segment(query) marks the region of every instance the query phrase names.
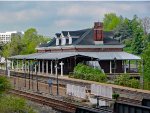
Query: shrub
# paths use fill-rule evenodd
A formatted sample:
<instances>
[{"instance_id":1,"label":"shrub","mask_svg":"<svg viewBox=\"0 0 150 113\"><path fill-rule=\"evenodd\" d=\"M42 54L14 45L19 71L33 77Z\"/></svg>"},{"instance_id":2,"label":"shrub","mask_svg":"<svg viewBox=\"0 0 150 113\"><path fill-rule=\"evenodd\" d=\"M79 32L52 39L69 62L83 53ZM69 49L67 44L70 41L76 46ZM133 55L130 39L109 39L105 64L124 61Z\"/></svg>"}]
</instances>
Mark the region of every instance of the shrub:
<instances>
[{"instance_id":1,"label":"shrub","mask_svg":"<svg viewBox=\"0 0 150 113\"><path fill-rule=\"evenodd\" d=\"M0 94L1 94L7 90L10 89L11 86L9 80L5 77L7 76L0 76Z\"/></svg>"},{"instance_id":2,"label":"shrub","mask_svg":"<svg viewBox=\"0 0 150 113\"><path fill-rule=\"evenodd\" d=\"M128 74L124 74L124 75L119 76L115 79L114 83L118 85L127 86L127 87L138 88L140 87L140 84L139 80L133 79L135 78L130 79L130 76Z\"/></svg>"},{"instance_id":3,"label":"shrub","mask_svg":"<svg viewBox=\"0 0 150 113\"><path fill-rule=\"evenodd\" d=\"M140 83L139 80L137 80L133 78L134 79L130 79L129 82L129 87L135 88L139 88L140 87Z\"/></svg>"},{"instance_id":4,"label":"shrub","mask_svg":"<svg viewBox=\"0 0 150 113\"><path fill-rule=\"evenodd\" d=\"M88 80L100 82L106 82L107 78L107 76L103 73L102 72L102 71L96 68L96 69L93 68L89 66L79 63L74 69L74 73L73 77L79 79Z\"/></svg>"},{"instance_id":5,"label":"shrub","mask_svg":"<svg viewBox=\"0 0 150 113\"><path fill-rule=\"evenodd\" d=\"M112 96L113 99L118 99L118 98L120 95L116 93L112 94Z\"/></svg>"},{"instance_id":6,"label":"shrub","mask_svg":"<svg viewBox=\"0 0 150 113\"><path fill-rule=\"evenodd\" d=\"M115 79L114 83L118 85L127 86L130 78L128 74L124 74L119 76Z\"/></svg>"}]
</instances>

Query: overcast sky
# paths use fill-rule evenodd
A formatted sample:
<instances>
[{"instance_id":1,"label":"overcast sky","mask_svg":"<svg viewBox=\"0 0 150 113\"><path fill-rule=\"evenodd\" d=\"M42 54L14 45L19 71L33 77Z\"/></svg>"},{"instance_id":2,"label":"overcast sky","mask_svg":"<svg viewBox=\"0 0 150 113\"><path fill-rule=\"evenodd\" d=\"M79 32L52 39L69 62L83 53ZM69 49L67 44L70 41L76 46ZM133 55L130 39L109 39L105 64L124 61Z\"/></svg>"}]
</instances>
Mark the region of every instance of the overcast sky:
<instances>
[{"instance_id":1,"label":"overcast sky","mask_svg":"<svg viewBox=\"0 0 150 113\"><path fill-rule=\"evenodd\" d=\"M148 16L150 16L150 2L101 2L103 1L93 2L90 1L86 2L82 2L78 1L74 2L61 2L63 1L55 2L50 1L42 2L37 2L39 1L31 2L32 1L24 2L18 2L0 1L0 32L10 31L15 30L20 31L24 31L29 28L33 27L37 29L38 33L43 35L50 36L54 36L55 33L64 30L77 30L91 27L93 26L93 22L98 21L102 21L105 13L115 12L118 15L122 15L123 17L132 18L134 14L141 18Z\"/></svg>"}]
</instances>

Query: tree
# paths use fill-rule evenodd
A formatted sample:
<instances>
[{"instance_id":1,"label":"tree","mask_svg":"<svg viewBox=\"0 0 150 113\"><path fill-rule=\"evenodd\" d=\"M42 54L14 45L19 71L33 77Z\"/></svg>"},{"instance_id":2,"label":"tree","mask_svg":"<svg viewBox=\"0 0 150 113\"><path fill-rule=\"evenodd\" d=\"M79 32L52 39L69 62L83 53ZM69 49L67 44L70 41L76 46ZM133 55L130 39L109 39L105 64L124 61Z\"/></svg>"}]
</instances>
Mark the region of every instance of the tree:
<instances>
[{"instance_id":1,"label":"tree","mask_svg":"<svg viewBox=\"0 0 150 113\"><path fill-rule=\"evenodd\" d=\"M35 28L31 28L27 30L23 36L22 38L20 35L13 35L10 43L5 44L2 48L2 56L6 58L12 56L20 54L28 54L35 53L36 51L35 47L36 49L36 45L37 47L40 43L44 43L48 41L49 39L50 41L50 39L43 37L45 36L39 35L38 35L36 30Z\"/></svg>"},{"instance_id":2,"label":"tree","mask_svg":"<svg viewBox=\"0 0 150 113\"><path fill-rule=\"evenodd\" d=\"M22 39L23 44L24 42L23 51L22 49L21 54L29 54L37 52L36 51L35 47L36 48L40 43L43 43L49 40L50 39L45 38L42 36L37 34L37 32L35 28L31 28L27 30L24 35Z\"/></svg>"},{"instance_id":3,"label":"tree","mask_svg":"<svg viewBox=\"0 0 150 113\"><path fill-rule=\"evenodd\" d=\"M132 27L129 25L131 25L131 21L129 19L125 18L123 22L122 20L121 23L114 29L115 35L115 37L113 38L119 37L118 41L119 39L121 43L123 40L131 38L132 34L133 30L132 32Z\"/></svg>"},{"instance_id":4,"label":"tree","mask_svg":"<svg viewBox=\"0 0 150 113\"><path fill-rule=\"evenodd\" d=\"M144 34L141 22L136 15L135 15L131 21L132 29L133 32L132 37L133 38L132 41L132 46L131 44L132 49L132 53L135 54L141 54L143 50L144 46L143 45L143 38Z\"/></svg>"},{"instance_id":5,"label":"tree","mask_svg":"<svg viewBox=\"0 0 150 113\"><path fill-rule=\"evenodd\" d=\"M104 30L107 31L113 30L122 22L123 18L121 16L119 17L114 13L107 13L109 14L105 14L104 17L103 21L104 25Z\"/></svg>"},{"instance_id":6,"label":"tree","mask_svg":"<svg viewBox=\"0 0 150 113\"><path fill-rule=\"evenodd\" d=\"M21 36L19 35L13 35L11 39L11 42L6 44L5 46L4 44L2 51L2 55L6 58L10 56L17 55L22 51L22 47L23 45L21 41Z\"/></svg>"},{"instance_id":7,"label":"tree","mask_svg":"<svg viewBox=\"0 0 150 113\"><path fill-rule=\"evenodd\" d=\"M144 30L144 34L147 35L150 31L150 17L146 17L142 19L142 25Z\"/></svg>"},{"instance_id":8,"label":"tree","mask_svg":"<svg viewBox=\"0 0 150 113\"><path fill-rule=\"evenodd\" d=\"M142 55L142 57L144 61L144 79L146 82L150 82L150 42L149 44L145 50L144 51Z\"/></svg>"}]
</instances>

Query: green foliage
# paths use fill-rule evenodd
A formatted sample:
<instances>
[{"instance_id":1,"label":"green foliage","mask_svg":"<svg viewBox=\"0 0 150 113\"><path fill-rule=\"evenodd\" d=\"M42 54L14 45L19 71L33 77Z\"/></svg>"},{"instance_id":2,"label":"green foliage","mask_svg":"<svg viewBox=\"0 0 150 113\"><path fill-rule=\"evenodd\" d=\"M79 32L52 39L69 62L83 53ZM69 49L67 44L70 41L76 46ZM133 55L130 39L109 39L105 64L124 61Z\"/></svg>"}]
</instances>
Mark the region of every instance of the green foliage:
<instances>
[{"instance_id":1,"label":"green foliage","mask_svg":"<svg viewBox=\"0 0 150 113\"><path fill-rule=\"evenodd\" d=\"M105 82L107 80L107 76L98 69L95 69L89 66L79 63L74 69L74 73L73 77L76 78L81 79L94 81L101 82Z\"/></svg>"},{"instance_id":2,"label":"green foliage","mask_svg":"<svg viewBox=\"0 0 150 113\"><path fill-rule=\"evenodd\" d=\"M124 74L119 76L115 79L114 84L115 82L115 84L129 87L135 88L139 88L140 86L140 82L137 80L133 78L131 80L130 77L128 74Z\"/></svg>"},{"instance_id":3,"label":"green foliage","mask_svg":"<svg viewBox=\"0 0 150 113\"><path fill-rule=\"evenodd\" d=\"M37 34L37 33L36 29L32 28L31 28L27 30L23 36L22 38L20 35L16 35L12 36L12 41L3 46L2 51L2 56L7 57L16 55L21 54L28 54L35 53L36 51L35 47L36 48L40 43L46 43L46 42L51 39L49 39Z\"/></svg>"},{"instance_id":4,"label":"green foliage","mask_svg":"<svg viewBox=\"0 0 150 113\"><path fill-rule=\"evenodd\" d=\"M27 104L25 100L25 99L14 96L9 95L5 95L1 97L0 100L0 113L35 113L35 111L29 106Z\"/></svg>"},{"instance_id":5,"label":"green foliage","mask_svg":"<svg viewBox=\"0 0 150 113\"><path fill-rule=\"evenodd\" d=\"M130 79L128 83L129 83L128 86L129 87L136 88L140 88L140 84L139 80L138 80L134 78Z\"/></svg>"},{"instance_id":6,"label":"green foliage","mask_svg":"<svg viewBox=\"0 0 150 113\"><path fill-rule=\"evenodd\" d=\"M118 99L120 95L116 93L113 93L112 96L113 99Z\"/></svg>"},{"instance_id":7,"label":"green foliage","mask_svg":"<svg viewBox=\"0 0 150 113\"><path fill-rule=\"evenodd\" d=\"M134 16L134 17L131 23L132 25L133 32L132 39L133 37L132 43L132 47L131 45L132 49L133 54L141 54L143 50L143 40L144 32L140 21L137 16Z\"/></svg>"},{"instance_id":8,"label":"green foliage","mask_svg":"<svg viewBox=\"0 0 150 113\"><path fill-rule=\"evenodd\" d=\"M109 14L105 14L104 17L103 21L104 25L104 30L107 31L114 30L121 22L123 18L122 17L118 17L115 13L107 13Z\"/></svg>"},{"instance_id":9,"label":"green foliage","mask_svg":"<svg viewBox=\"0 0 150 113\"><path fill-rule=\"evenodd\" d=\"M128 86L128 82L130 78L128 74L124 74L119 76L115 79L114 83L118 85L127 86Z\"/></svg>"},{"instance_id":10,"label":"green foliage","mask_svg":"<svg viewBox=\"0 0 150 113\"><path fill-rule=\"evenodd\" d=\"M4 76L0 76L0 94L1 94L7 90L10 89L11 85L10 87L10 83L8 79Z\"/></svg>"},{"instance_id":11,"label":"green foliage","mask_svg":"<svg viewBox=\"0 0 150 113\"><path fill-rule=\"evenodd\" d=\"M142 55L142 56L144 60L144 78L145 82L150 82L150 43L148 46L144 51Z\"/></svg>"},{"instance_id":12,"label":"green foliage","mask_svg":"<svg viewBox=\"0 0 150 113\"><path fill-rule=\"evenodd\" d=\"M124 39L123 43L124 43L126 47L131 47L132 41L132 39L130 38L128 39Z\"/></svg>"},{"instance_id":13,"label":"green foliage","mask_svg":"<svg viewBox=\"0 0 150 113\"><path fill-rule=\"evenodd\" d=\"M147 49L147 48L150 43L150 34L146 34L148 35L144 35L143 38L143 45L144 47L143 48L144 50Z\"/></svg>"},{"instance_id":14,"label":"green foliage","mask_svg":"<svg viewBox=\"0 0 150 113\"><path fill-rule=\"evenodd\" d=\"M128 39L131 38L132 34L132 30L131 21L129 19L125 18L126 19L123 19L119 25L114 29L115 34L115 38L118 37L119 37L120 42L124 41L124 39Z\"/></svg>"},{"instance_id":15,"label":"green foliage","mask_svg":"<svg viewBox=\"0 0 150 113\"><path fill-rule=\"evenodd\" d=\"M44 41L43 37L38 35L36 29L32 28L31 28L27 30L24 35L22 39L23 44L24 42L23 49L21 52L21 54L29 54L37 52L36 51L36 49L35 49L37 45L38 45Z\"/></svg>"},{"instance_id":16,"label":"green foliage","mask_svg":"<svg viewBox=\"0 0 150 113\"><path fill-rule=\"evenodd\" d=\"M123 42L126 46L127 47L131 47L131 50L129 52L133 51L131 52L134 54L140 54L142 53L144 48L146 48L148 40L150 39L148 35L144 35L144 31L142 25L141 19L140 19L135 15L132 20L126 19L128 18L122 19L122 20L119 24L114 30L115 32L115 37L113 37L121 42Z\"/></svg>"},{"instance_id":17,"label":"green foliage","mask_svg":"<svg viewBox=\"0 0 150 113\"><path fill-rule=\"evenodd\" d=\"M21 52L23 43L21 41L21 36L19 35L13 35L11 41L11 43L8 43L4 46L3 47L2 55L6 58L10 56L16 55L20 53Z\"/></svg>"}]
</instances>

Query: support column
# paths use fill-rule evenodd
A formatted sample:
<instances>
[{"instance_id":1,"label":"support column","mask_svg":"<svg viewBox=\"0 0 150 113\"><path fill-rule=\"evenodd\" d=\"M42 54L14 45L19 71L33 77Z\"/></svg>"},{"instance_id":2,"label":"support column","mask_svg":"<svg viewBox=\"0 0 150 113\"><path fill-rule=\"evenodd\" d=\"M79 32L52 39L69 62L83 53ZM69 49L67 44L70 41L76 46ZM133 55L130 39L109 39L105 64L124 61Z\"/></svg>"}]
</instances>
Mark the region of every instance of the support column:
<instances>
[{"instance_id":1,"label":"support column","mask_svg":"<svg viewBox=\"0 0 150 113\"><path fill-rule=\"evenodd\" d=\"M38 71L40 74L40 62L39 60Z\"/></svg>"},{"instance_id":2,"label":"support column","mask_svg":"<svg viewBox=\"0 0 150 113\"><path fill-rule=\"evenodd\" d=\"M48 76L48 61L46 61L46 73Z\"/></svg>"},{"instance_id":3,"label":"support column","mask_svg":"<svg viewBox=\"0 0 150 113\"><path fill-rule=\"evenodd\" d=\"M58 75L57 64L55 66L55 75L57 76Z\"/></svg>"},{"instance_id":4,"label":"support column","mask_svg":"<svg viewBox=\"0 0 150 113\"><path fill-rule=\"evenodd\" d=\"M44 59L42 62L42 74L44 74Z\"/></svg>"},{"instance_id":5,"label":"support column","mask_svg":"<svg viewBox=\"0 0 150 113\"><path fill-rule=\"evenodd\" d=\"M126 61L124 61L124 73L126 73Z\"/></svg>"},{"instance_id":6,"label":"support column","mask_svg":"<svg viewBox=\"0 0 150 113\"><path fill-rule=\"evenodd\" d=\"M30 60L28 60L28 73L30 70Z\"/></svg>"},{"instance_id":7,"label":"support column","mask_svg":"<svg viewBox=\"0 0 150 113\"><path fill-rule=\"evenodd\" d=\"M12 71L14 68L13 64L14 66L14 61L12 59L11 63L11 67Z\"/></svg>"},{"instance_id":8,"label":"support column","mask_svg":"<svg viewBox=\"0 0 150 113\"><path fill-rule=\"evenodd\" d=\"M27 68L26 64L26 60L24 60L24 67L26 69L24 69L26 73L27 71L26 67Z\"/></svg>"},{"instance_id":9,"label":"support column","mask_svg":"<svg viewBox=\"0 0 150 113\"><path fill-rule=\"evenodd\" d=\"M61 76L63 76L63 67L64 63L61 61L60 65L61 67Z\"/></svg>"},{"instance_id":10,"label":"support column","mask_svg":"<svg viewBox=\"0 0 150 113\"><path fill-rule=\"evenodd\" d=\"M19 71L18 63L18 59L17 62L17 71Z\"/></svg>"},{"instance_id":11,"label":"support column","mask_svg":"<svg viewBox=\"0 0 150 113\"><path fill-rule=\"evenodd\" d=\"M129 61L129 74L130 72L130 59Z\"/></svg>"},{"instance_id":12,"label":"support column","mask_svg":"<svg viewBox=\"0 0 150 113\"><path fill-rule=\"evenodd\" d=\"M112 73L112 63L110 59L110 73Z\"/></svg>"},{"instance_id":13,"label":"support column","mask_svg":"<svg viewBox=\"0 0 150 113\"><path fill-rule=\"evenodd\" d=\"M53 73L53 61L51 61L51 76Z\"/></svg>"},{"instance_id":14,"label":"support column","mask_svg":"<svg viewBox=\"0 0 150 113\"><path fill-rule=\"evenodd\" d=\"M35 74L37 71L36 67L37 65L36 63L35 65Z\"/></svg>"},{"instance_id":15,"label":"support column","mask_svg":"<svg viewBox=\"0 0 150 113\"><path fill-rule=\"evenodd\" d=\"M22 59L22 72L24 68L24 63Z\"/></svg>"}]
</instances>

